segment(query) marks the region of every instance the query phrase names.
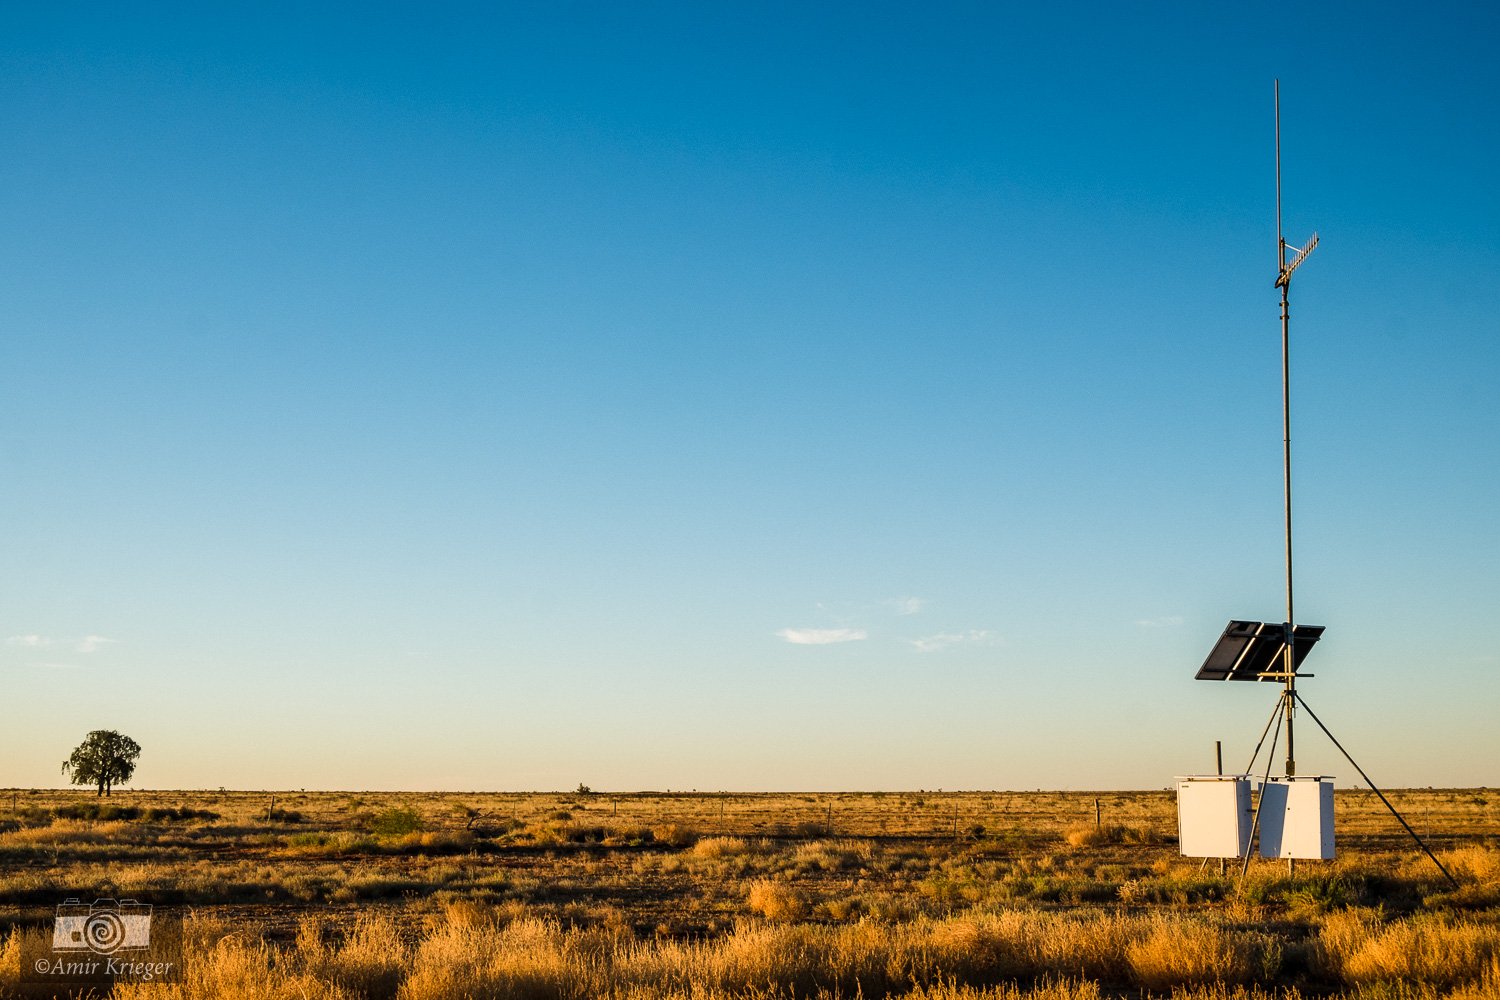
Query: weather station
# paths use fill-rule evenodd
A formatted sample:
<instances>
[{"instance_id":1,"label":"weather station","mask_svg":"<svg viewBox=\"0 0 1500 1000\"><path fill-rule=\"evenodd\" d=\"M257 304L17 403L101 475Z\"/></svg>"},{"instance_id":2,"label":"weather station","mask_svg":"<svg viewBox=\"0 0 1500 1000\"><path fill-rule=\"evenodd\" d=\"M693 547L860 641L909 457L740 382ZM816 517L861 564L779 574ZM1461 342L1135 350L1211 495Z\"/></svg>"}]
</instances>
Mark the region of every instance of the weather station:
<instances>
[{"instance_id":1,"label":"weather station","mask_svg":"<svg viewBox=\"0 0 1500 1000\"><path fill-rule=\"evenodd\" d=\"M1334 784L1332 776L1296 773L1294 723L1300 706L1450 882L1450 873L1307 704L1296 685L1297 679L1313 677L1300 668L1325 631L1322 625L1297 624L1294 612L1293 561L1289 307L1290 278L1319 244L1316 232L1300 247L1289 244L1282 234L1281 150L1279 80L1275 88L1275 136L1277 245L1278 264L1274 286L1280 291L1281 315L1283 484L1285 575L1285 620L1278 622L1231 620L1197 672L1197 680L1270 682L1281 686L1276 701L1244 772L1228 774L1192 775L1177 778L1179 849L1182 856L1208 859L1244 859L1240 877L1245 878L1256 844L1262 859L1285 859L1292 874L1297 860L1332 860L1335 856ZM1273 776L1274 758L1285 727L1284 772ZM1253 787L1256 765L1264 747L1267 754L1256 797Z\"/></svg>"}]
</instances>

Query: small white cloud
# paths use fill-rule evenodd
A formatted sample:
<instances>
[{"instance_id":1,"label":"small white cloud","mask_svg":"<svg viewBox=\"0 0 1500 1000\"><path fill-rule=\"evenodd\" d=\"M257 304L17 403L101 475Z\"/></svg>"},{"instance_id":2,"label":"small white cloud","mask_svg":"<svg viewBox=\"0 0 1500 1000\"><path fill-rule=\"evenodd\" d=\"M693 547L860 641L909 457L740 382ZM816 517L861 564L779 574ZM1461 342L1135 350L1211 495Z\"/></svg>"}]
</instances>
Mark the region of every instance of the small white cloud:
<instances>
[{"instance_id":1,"label":"small white cloud","mask_svg":"<svg viewBox=\"0 0 1500 1000\"><path fill-rule=\"evenodd\" d=\"M776 635L793 644L821 645L863 640L867 638L866 630L851 628L819 629L815 628L787 628L777 631Z\"/></svg>"},{"instance_id":2,"label":"small white cloud","mask_svg":"<svg viewBox=\"0 0 1500 1000\"><path fill-rule=\"evenodd\" d=\"M991 641L996 635L992 630L969 630L964 632L940 633L909 641L912 646L920 652L932 652L963 643L983 643Z\"/></svg>"},{"instance_id":3,"label":"small white cloud","mask_svg":"<svg viewBox=\"0 0 1500 1000\"><path fill-rule=\"evenodd\" d=\"M897 615L908 616L920 613L929 601L919 597L898 597L887 600L885 603L893 609Z\"/></svg>"},{"instance_id":4,"label":"small white cloud","mask_svg":"<svg viewBox=\"0 0 1500 1000\"><path fill-rule=\"evenodd\" d=\"M94 653L106 645L111 644L118 641L106 637L95 635L88 635L79 640L75 648L79 653Z\"/></svg>"},{"instance_id":5,"label":"small white cloud","mask_svg":"<svg viewBox=\"0 0 1500 1000\"><path fill-rule=\"evenodd\" d=\"M1152 619L1140 620L1135 623L1140 627L1147 628L1171 628L1179 626L1183 623L1183 618L1179 616L1165 616Z\"/></svg>"},{"instance_id":6,"label":"small white cloud","mask_svg":"<svg viewBox=\"0 0 1500 1000\"><path fill-rule=\"evenodd\" d=\"M51 644L51 639L37 634L12 635L5 640L7 645L29 648L45 648Z\"/></svg>"}]
</instances>

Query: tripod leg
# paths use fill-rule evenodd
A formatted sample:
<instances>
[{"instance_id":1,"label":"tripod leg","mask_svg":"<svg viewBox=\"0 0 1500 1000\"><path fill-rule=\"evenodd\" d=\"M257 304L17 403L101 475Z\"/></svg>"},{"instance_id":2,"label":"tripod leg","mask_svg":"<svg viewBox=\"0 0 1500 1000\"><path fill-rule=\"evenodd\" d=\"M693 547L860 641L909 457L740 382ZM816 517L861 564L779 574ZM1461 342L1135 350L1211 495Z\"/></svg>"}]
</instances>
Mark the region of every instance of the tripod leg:
<instances>
[{"instance_id":1,"label":"tripod leg","mask_svg":"<svg viewBox=\"0 0 1500 1000\"><path fill-rule=\"evenodd\" d=\"M1279 738L1282 715L1280 709L1287 694L1284 690L1278 699L1276 711L1272 715L1277 724L1268 753L1265 775L1253 818L1250 842L1247 847L1239 882L1241 890L1246 878L1254 844L1258 832L1262 806L1264 802L1265 788L1274 759L1276 744Z\"/></svg>"},{"instance_id":2,"label":"tripod leg","mask_svg":"<svg viewBox=\"0 0 1500 1000\"><path fill-rule=\"evenodd\" d=\"M1253 772L1255 762L1258 757L1267 734L1271 729L1273 723L1277 722L1281 717L1283 699L1278 699L1272 714L1268 720L1254 751L1251 759L1243 773L1249 774ZM1274 754L1274 740L1272 750Z\"/></svg>"},{"instance_id":3,"label":"tripod leg","mask_svg":"<svg viewBox=\"0 0 1500 1000\"><path fill-rule=\"evenodd\" d=\"M1294 695L1313 720L1361 776L1365 782L1400 823L1453 886L1457 889L1458 885L1456 880L1436 857L1419 835L1414 831L1394 806L1373 783L1345 749L1299 695Z\"/></svg>"}]
</instances>

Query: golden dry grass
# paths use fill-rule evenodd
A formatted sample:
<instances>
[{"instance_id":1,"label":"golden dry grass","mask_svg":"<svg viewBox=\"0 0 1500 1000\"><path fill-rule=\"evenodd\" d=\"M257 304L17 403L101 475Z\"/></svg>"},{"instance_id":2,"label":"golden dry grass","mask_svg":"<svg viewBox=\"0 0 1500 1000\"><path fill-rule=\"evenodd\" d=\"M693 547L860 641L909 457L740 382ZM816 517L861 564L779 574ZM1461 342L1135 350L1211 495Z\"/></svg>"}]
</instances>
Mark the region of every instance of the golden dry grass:
<instances>
[{"instance_id":1,"label":"golden dry grass","mask_svg":"<svg viewBox=\"0 0 1500 1000\"><path fill-rule=\"evenodd\" d=\"M1366 1000L1467 1000L1500 996L1500 798L1482 789L1394 793L1461 884L1452 889L1368 794L1339 792L1340 861L1297 867L1255 861L1245 887L1174 853L1172 797L1164 792L721 795L275 793L229 793L118 793L106 808L76 792L20 793L0 798L0 996L15 992L19 951L3 927L25 907L55 905L58 888L122 897L176 892L195 911L188 981L150 996L407 998L542 996L719 1000L750 997L1093 998L1151 995L1189 1000L1289 1000L1303 991ZM393 813L410 820L389 833L379 819Z\"/></svg>"},{"instance_id":2,"label":"golden dry grass","mask_svg":"<svg viewBox=\"0 0 1500 1000\"><path fill-rule=\"evenodd\" d=\"M1490 846L1471 845L1442 852L1440 859L1447 869L1457 878L1483 884L1500 884L1500 851Z\"/></svg>"},{"instance_id":3,"label":"golden dry grass","mask_svg":"<svg viewBox=\"0 0 1500 1000\"><path fill-rule=\"evenodd\" d=\"M1263 985L1275 975L1266 965L1266 940L1256 934L1183 915L1077 915L1011 912L884 926L866 922L847 927L749 924L709 941L641 940L621 929L580 929L525 915L504 919L444 919L412 943L391 920L362 919L342 935L316 922L303 922L294 943L280 947L213 921L189 921L189 972L181 983L120 986L114 996L135 1000L152 998L242 1000L395 998L399 1000L447 1000L460 997L555 998L638 998L679 996L711 1000L759 997L863 996L939 1000L966 998L1100 998L1145 989L1185 1000L1292 1000L1299 991ZM1500 965L1493 953L1479 965L1459 965L1439 978L1408 976L1384 968L1376 979L1344 981L1346 997L1471 1000L1496 996ZM1391 927L1375 935L1390 954L1405 948L1427 956L1471 954L1472 929L1434 924L1420 943ZM0 944L0 989L14 989L17 952L13 936Z\"/></svg>"},{"instance_id":4,"label":"golden dry grass","mask_svg":"<svg viewBox=\"0 0 1500 1000\"><path fill-rule=\"evenodd\" d=\"M1350 984L1392 981L1452 986L1479 981L1494 973L1500 961L1500 924L1431 914L1387 923L1370 911L1351 910L1329 915L1319 932L1319 956L1329 973Z\"/></svg>"},{"instance_id":5,"label":"golden dry grass","mask_svg":"<svg viewBox=\"0 0 1500 1000\"><path fill-rule=\"evenodd\" d=\"M718 836L702 839L693 845L692 852L696 858L717 859L742 856L751 852L751 845L745 838L739 837Z\"/></svg>"},{"instance_id":6,"label":"golden dry grass","mask_svg":"<svg viewBox=\"0 0 1500 1000\"><path fill-rule=\"evenodd\" d=\"M1135 980L1145 987L1159 989L1177 986L1248 982L1254 979L1274 980L1279 967L1279 954L1264 935L1232 930L1220 924L1203 921L1181 921L1155 916L1152 925L1126 946L1126 958Z\"/></svg>"},{"instance_id":7,"label":"golden dry grass","mask_svg":"<svg viewBox=\"0 0 1500 1000\"><path fill-rule=\"evenodd\" d=\"M808 905L804 895L788 883L770 879L760 879L750 884L747 896L747 905L752 912L773 921L794 921L800 919L807 913Z\"/></svg>"}]
</instances>

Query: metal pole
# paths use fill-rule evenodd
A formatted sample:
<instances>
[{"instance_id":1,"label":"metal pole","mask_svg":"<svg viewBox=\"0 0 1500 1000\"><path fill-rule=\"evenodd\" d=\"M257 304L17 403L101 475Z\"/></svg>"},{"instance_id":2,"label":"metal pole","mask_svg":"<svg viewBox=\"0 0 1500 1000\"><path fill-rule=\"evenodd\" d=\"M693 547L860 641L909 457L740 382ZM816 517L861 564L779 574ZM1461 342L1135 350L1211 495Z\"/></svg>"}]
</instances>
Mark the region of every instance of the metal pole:
<instances>
[{"instance_id":1,"label":"metal pole","mask_svg":"<svg viewBox=\"0 0 1500 1000\"><path fill-rule=\"evenodd\" d=\"M1281 155L1279 97L1279 79L1275 85L1275 121L1278 281L1281 288L1281 306L1284 490L1286 607L1283 666L1286 692L1285 704L1287 735L1286 775L1295 775L1293 718L1295 687L1293 572L1290 407L1289 295L1289 277L1286 273L1286 244L1282 233L1281 202Z\"/></svg>"},{"instance_id":2,"label":"metal pole","mask_svg":"<svg viewBox=\"0 0 1500 1000\"><path fill-rule=\"evenodd\" d=\"M1280 129L1279 106L1279 78L1274 82L1275 106L1275 148L1276 170L1276 203L1278 254L1278 275L1285 269L1285 244L1282 234L1281 215Z\"/></svg>"},{"instance_id":3,"label":"metal pole","mask_svg":"<svg viewBox=\"0 0 1500 1000\"><path fill-rule=\"evenodd\" d=\"M1288 281L1282 284L1282 324L1284 463L1285 557L1286 569L1286 616L1284 624L1283 670L1285 674L1287 743L1286 748L1286 773L1289 777L1295 774L1293 715L1295 691L1295 624L1293 596L1292 510L1289 364Z\"/></svg>"},{"instance_id":4,"label":"metal pole","mask_svg":"<svg viewBox=\"0 0 1500 1000\"><path fill-rule=\"evenodd\" d=\"M1283 699L1285 708L1286 750L1285 773L1289 778L1296 774L1294 748L1295 667L1294 645L1295 641L1295 620L1293 606L1292 515L1289 366L1289 316L1288 303L1289 281L1284 281L1282 285L1281 308L1283 377L1284 484L1286 588L1286 616L1284 628L1283 670L1285 674L1285 688ZM1288 858L1287 865L1288 877L1295 877L1295 858ZM1281 251L1284 257L1284 242Z\"/></svg>"},{"instance_id":5,"label":"metal pole","mask_svg":"<svg viewBox=\"0 0 1500 1000\"><path fill-rule=\"evenodd\" d=\"M1215 744L1216 764L1217 774L1222 777L1223 775L1222 750L1222 741L1216 739ZM1224 877L1227 872L1227 861L1223 858L1219 858L1219 873L1220 877ZM1206 867L1208 858L1205 858L1204 867ZM1200 867L1200 873L1204 869Z\"/></svg>"},{"instance_id":6,"label":"metal pole","mask_svg":"<svg viewBox=\"0 0 1500 1000\"><path fill-rule=\"evenodd\" d=\"M1294 726L1295 690L1295 617L1294 613L1290 401L1289 299L1289 276L1286 272L1286 244L1282 232L1279 79L1275 86L1277 216L1278 282L1281 287L1284 495L1285 534L1286 616L1284 623L1284 653L1283 657L1285 722L1287 734L1285 774L1289 777L1295 775ZM1295 876L1295 859L1288 858L1288 876Z\"/></svg>"}]
</instances>

